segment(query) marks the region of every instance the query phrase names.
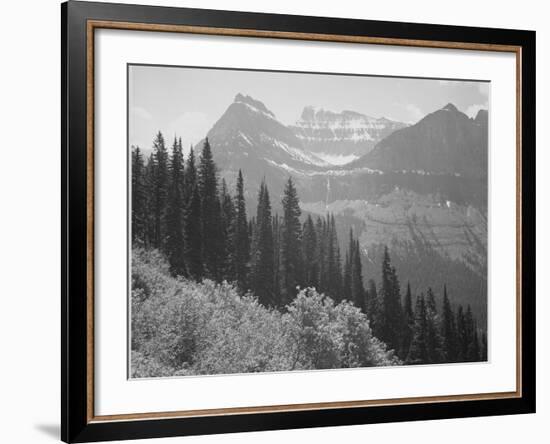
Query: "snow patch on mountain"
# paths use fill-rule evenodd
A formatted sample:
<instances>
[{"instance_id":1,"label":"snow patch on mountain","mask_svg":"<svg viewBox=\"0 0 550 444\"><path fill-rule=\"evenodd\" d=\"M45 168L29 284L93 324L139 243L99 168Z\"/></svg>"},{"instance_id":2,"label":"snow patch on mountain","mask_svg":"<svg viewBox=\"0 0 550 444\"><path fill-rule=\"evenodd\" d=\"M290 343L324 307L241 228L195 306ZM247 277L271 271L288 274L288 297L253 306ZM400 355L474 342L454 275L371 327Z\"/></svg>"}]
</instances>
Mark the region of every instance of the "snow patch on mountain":
<instances>
[{"instance_id":1,"label":"snow patch on mountain","mask_svg":"<svg viewBox=\"0 0 550 444\"><path fill-rule=\"evenodd\" d=\"M245 143L251 146L253 145L249 138L243 133L240 131L239 130L239 135L241 139L243 139Z\"/></svg>"},{"instance_id":2,"label":"snow patch on mountain","mask_svg":"<svg viewBox=\"0 0 550 444\"><path fill-rule=\"evenodd\" d=\"M345 169L315 170L308 170L292 167L285 163L278 163L268 158L264 158L269 164L279 168L296 175L312 177L317 176L347 176L355 174L363 173L370 174L377 174L382 175L385 173L383 171L371 169L366 167L353 169Z\"/></svg>"},{"instance_id":3,"label":"snow patch on mountain","mask_svg":"<svg viewBox=\"0 0 550 444\"><path fill-rule=\"evenodd\" d=\"M261 139L270 143L275 147L280 149L284 151L290 155L293 159L309 165L312 165L320 167L326 167L331 165L324 160L312 153L301 149L296 147L291 146L284 142L280 140L271 138L271 137L262 134Z\"/></svg>"},{"instance_id":4,"label":"snow patch on mountain","mask_svg":"<svg viewBox=\"0 0 550 444\"><path fill-rule=\"evenodd\" d=\"M326 153L320 152L322 153L315 153L317 157L318 157L332 165L341 166L349 163L359 158L360 156L353 154L347 155L343 155Z\"/></svg>"},{"instance_id":5,"label":"snow patch on mountain","mask_svg":"<svg viewBox=\"0 0 550 444\"><path fill-rule=\"evenodd\" d=\"M301 117L291 128L298 139L303 143L304 147L316 153L327 153L333 155L348 155L352 154L358 156L364 155L372 149L376 143L397 129L404 128L405 124L384 118L375 118L353 111L346 110L338 113L308 106L303 109Z\"/></svg>"}]
</instances>

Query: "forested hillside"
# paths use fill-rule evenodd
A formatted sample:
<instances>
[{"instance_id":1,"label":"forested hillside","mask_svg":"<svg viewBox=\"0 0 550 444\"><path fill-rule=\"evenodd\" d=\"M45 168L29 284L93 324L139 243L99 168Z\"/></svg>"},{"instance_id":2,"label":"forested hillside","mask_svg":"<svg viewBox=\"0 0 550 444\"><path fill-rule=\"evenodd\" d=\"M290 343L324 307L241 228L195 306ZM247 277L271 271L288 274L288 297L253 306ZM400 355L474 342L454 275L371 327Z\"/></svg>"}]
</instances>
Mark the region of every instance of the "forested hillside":
<instances>
[{"instance_id":1,"label":"forested hillside","mask_svg":"<svg viewBox=\"0 0 550 444\"><path fill-rule=\"evenodd\" d=\"M132 148L132 373L134 377L351 367L377 365L455 362L487 360L486 331L477 327L472 308L452 305L452 288L423 288L413 295L409 285L403 286L391 261L391 251L385 246L377 286L372 279L366 283L363 274L364 256L352 228L343 243L339 242L335 218L331 213L315 217L302 215L298 193L292 178L288 177L280 204L281 214L273 212L268 183L264 179L259 186L256 213L248 216L244 193L245 174L238 170L234 192L229 190L224 180L220 182L209 141L205 138L198 161L193 150L185 159L180 140L175 139L169 150L160 131L155 138L150 156L145 160L141 148ZM442 303L437 304L434 290L440 293Z\"/></svg>"}]
</instances>

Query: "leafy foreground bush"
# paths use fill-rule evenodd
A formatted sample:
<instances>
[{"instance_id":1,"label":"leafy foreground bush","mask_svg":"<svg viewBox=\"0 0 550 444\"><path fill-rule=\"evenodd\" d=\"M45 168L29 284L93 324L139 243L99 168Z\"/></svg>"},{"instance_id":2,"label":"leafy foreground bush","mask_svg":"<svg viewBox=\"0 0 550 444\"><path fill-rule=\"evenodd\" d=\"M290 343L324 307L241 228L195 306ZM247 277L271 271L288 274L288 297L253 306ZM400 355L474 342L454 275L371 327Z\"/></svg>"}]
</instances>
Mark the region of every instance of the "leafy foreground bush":
<instances>
[{"instance_id":1,"label":"leafy foreground bush","mask_svg":"<svg viewBox=\"0 0 550 444\"><path fill-rule=\"evenodd\" d=\"M159 253L137 249L132 254L132 320L131 369L133 378L185 375L282 371L313 369L326 369L391 365L400 363L393 352L386 350L386 346L372 335L367 318L358 308L347 302L335 305L332 299L319 294L312 288L302 289L284 313L261 306L253 295L240 296L231 284L218 284L207 280L201 283L170 277L168 266Z\"/></svg>"}]
</instances>

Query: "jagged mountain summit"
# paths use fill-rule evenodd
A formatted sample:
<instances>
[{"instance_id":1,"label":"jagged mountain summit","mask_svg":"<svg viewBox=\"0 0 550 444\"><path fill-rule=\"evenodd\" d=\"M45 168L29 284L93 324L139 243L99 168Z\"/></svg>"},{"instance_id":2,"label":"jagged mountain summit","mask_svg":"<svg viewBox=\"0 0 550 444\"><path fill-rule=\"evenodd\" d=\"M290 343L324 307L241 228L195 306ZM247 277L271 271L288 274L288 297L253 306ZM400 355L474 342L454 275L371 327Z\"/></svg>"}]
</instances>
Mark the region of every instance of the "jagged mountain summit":
<instances>
[{"instance_id":1,"label":"jagged mountain summit","mask_svg":"<svg viewBox=\"0 0 550 444\"><path fill-rule=\"evenodd\" d=\"M267 108L261 101L239 93L223 114L207 134L216 162L220 169L220 174L232 185L239 169L246 173L248 198L253 199L261 181L266 179L275 196L282 191L283 183L288 177L289 171L299 171L322 170L332 165L304 148L301 140L297 138L293 131L277 119L274 113ZM205 141L200 141L196 147L200 150Z\"/></svg>"},{"instance_id":2,"label":"jagged mountain summit","mask_svg":"<svg viewBox=\"0 0 550 444\"><path fill-rule=\"evenodd\" d=\"M376 145L372 151L352 164L353 167L367 167L387 171L415 171L420 173L443 174L450 174L479 177L486 177L488 162L488 115L486 110L480 110L475 118L471 118L457 109L455 105L449 103L444 107L427 115L414 125L395 131Z\"/></svg>"},{"instance_id":3,"label":"jagged mountain summit","mask_svg":"<svg viewBox=\"0 0 550 444\"><path fill-rule=\"evenodd\" d=\"M269 110L262 102L251 97L239 93L235 96L234 100L208 133L207 136L211 142L217 162L232 169L239 168L242 163L246 165L255 162L264 163L269 160L277 163L299 168L306 166L326 167L330 164L304 149L300 140L295 136L293 132L277 119L274 113Z\"/></svg>"},{"instance_id":4,"label":"jagged mountain summit","mask_svg":"<svg viewBox=\"0 0 550 444\"><path fill-rule=\"evenodd\" d=\"M304 147L323 159L335 164L343 165L359 158L367 153L381 140L396 130L408 126L404 123L392 121L386 118L375 118L353 111L345 110L339 113L307 106L303 110L301 117L291 128L295 134L302 142Z\"/></svg>"}]
</instances>

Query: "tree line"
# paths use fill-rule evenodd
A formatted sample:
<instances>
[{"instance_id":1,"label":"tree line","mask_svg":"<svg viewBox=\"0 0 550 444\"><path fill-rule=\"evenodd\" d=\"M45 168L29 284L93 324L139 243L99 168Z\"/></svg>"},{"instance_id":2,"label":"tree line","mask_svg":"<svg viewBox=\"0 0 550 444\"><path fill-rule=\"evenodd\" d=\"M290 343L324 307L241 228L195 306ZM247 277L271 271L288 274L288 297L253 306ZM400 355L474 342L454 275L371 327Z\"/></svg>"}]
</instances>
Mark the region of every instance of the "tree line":
<instances>
[{"instance_id":1,"label":"tree line","mask_svg":"<svg viewBox=\"0 0 550 444\"><path fill-rule=\"evenodd\" d=\"M374 281L370 279L366 295L367 315L371 323L374 335L387 344L388 348L394 349L402 361L408 364L420 364L487 361L487 341L486 332L479 329L470 305L465 308L459 304L455 312L449 298L446 285L443 286L442 307L438 308L434 291L429 286L425 295L423 291L414 298L409 282L403 298L401 294L400 284L395 269L391 264L389 250L385 246L381 274L381 283L378 290Z\"/></svg>"},{"instance_id":2,"label":"tree line","mask_svg":"<svg viewBox=\"0 0 550 444\"><path fill-rule=\"evenodd\" d=\"M140 147L132 147L132 230L132 246L159 250L167 260L172 275L197 280L210 279L216 282L233 282L241 293L252 292L264 306L282 309L292 302L301 288L312 287L338 302L348 300L361 309L369 318L374 335L393 349L404 362L415 363L477 361L486 359L486 338L479 335L471 309L459 307L455 315L444 289L443 308L438 312L432 289L417 297L414 308L409 284L403 301L397 274L391 264L389 250L385 250L379 289L372 279L364 286L359 242L350 229L347 252L341 256L334 215L313 218L308 214L303 223L297 191L291 177L286 183L282 200L282 214L273 214L268 186L264 181L260 185L256 215L248 218L245 202L243 173L239 170L234 195L229 191L225 181L219 182L210 144L206 138L197 161L192 146L186 160L183 154L181 139L175 138L169 151L160 131L153 140L153 150L146 161Z\"/></svg>"}]
</instances>

